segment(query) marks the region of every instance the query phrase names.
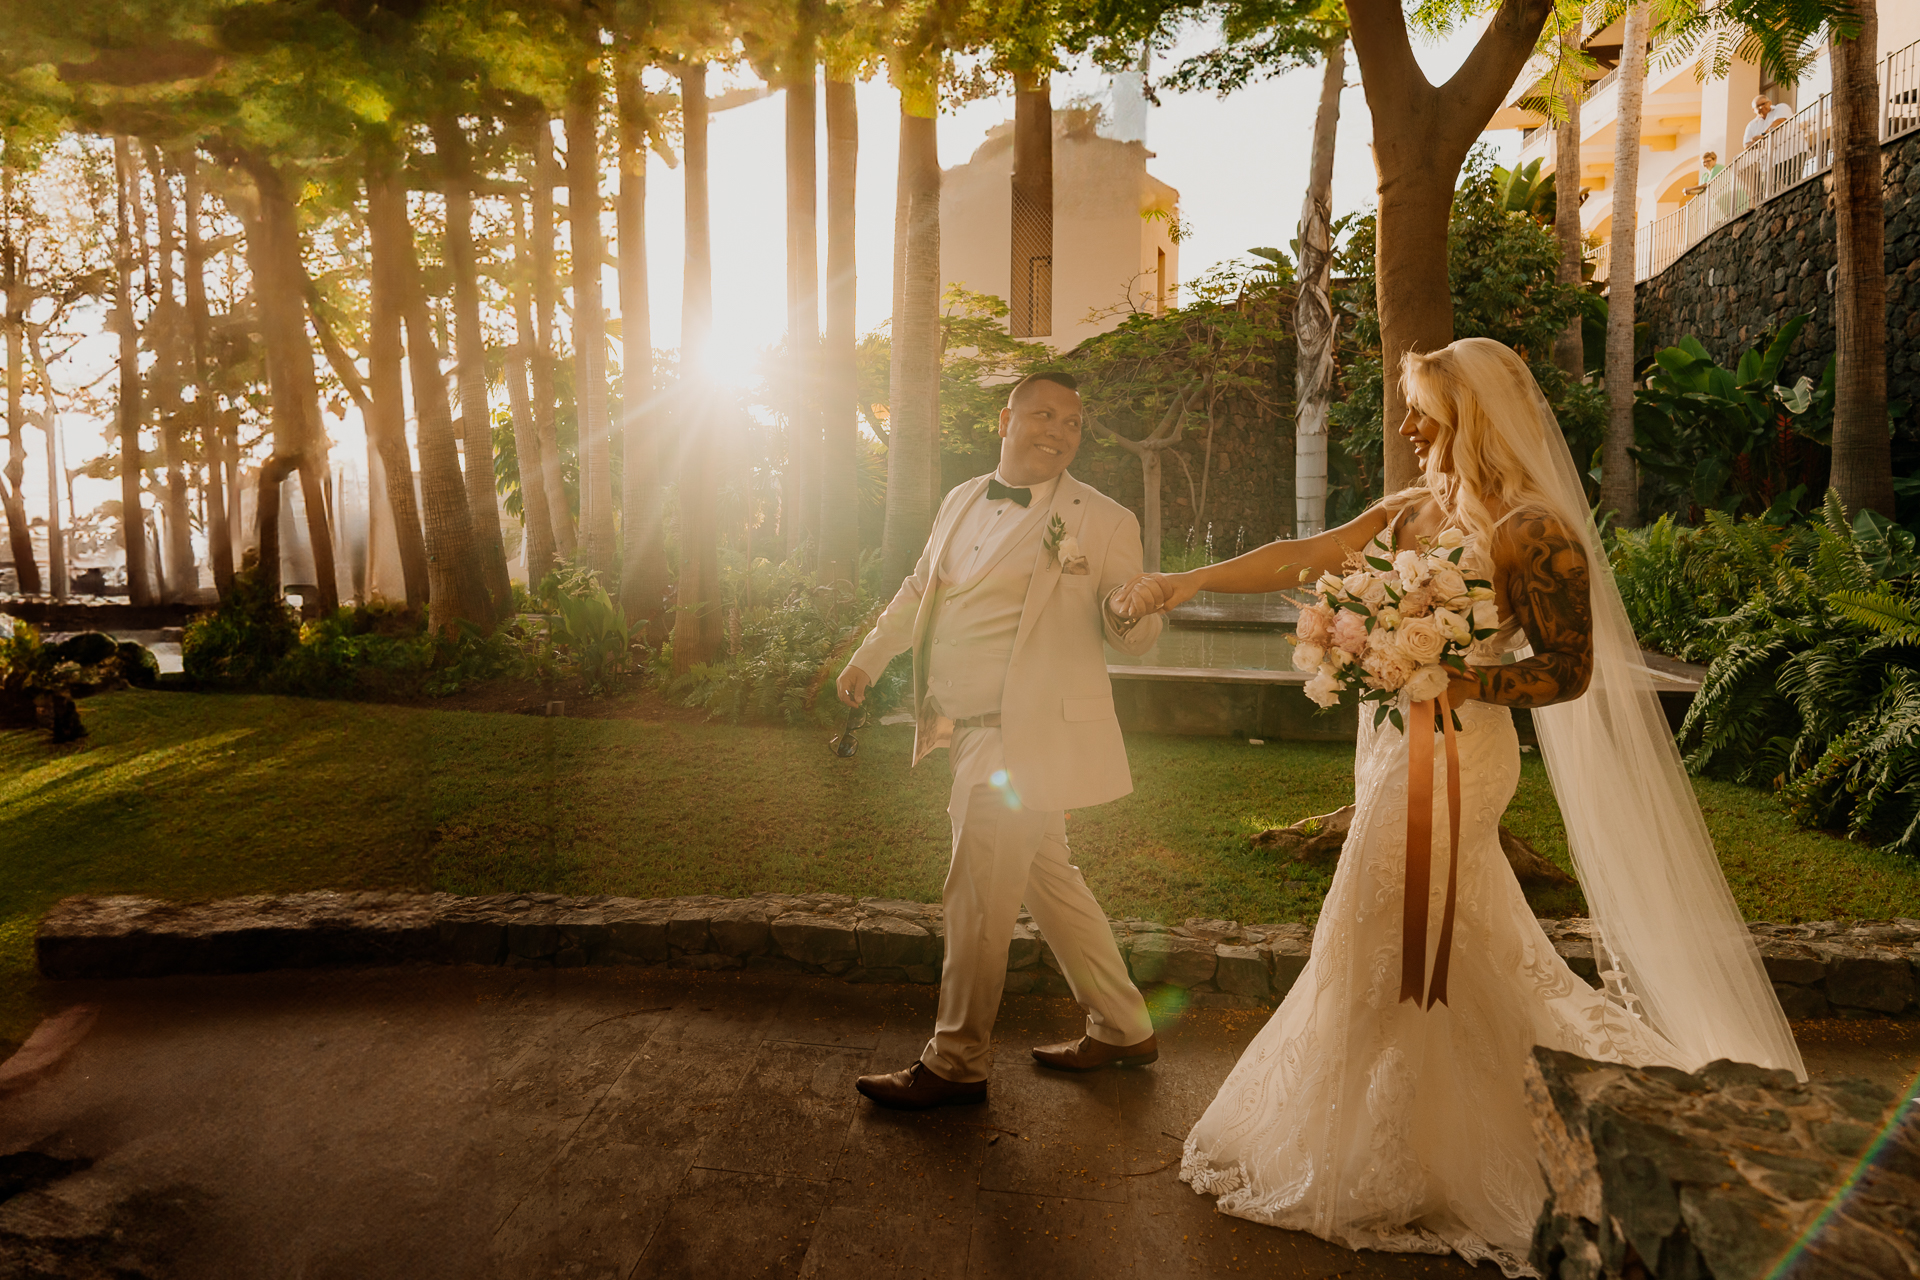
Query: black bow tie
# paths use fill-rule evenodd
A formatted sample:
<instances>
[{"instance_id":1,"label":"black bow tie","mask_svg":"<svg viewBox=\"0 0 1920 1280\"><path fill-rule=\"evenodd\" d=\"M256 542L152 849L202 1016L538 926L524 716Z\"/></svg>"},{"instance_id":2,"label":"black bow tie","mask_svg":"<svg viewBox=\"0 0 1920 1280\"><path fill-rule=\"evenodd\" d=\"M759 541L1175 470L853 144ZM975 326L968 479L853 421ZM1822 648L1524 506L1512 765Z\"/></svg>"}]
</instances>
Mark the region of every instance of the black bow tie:
<instances>
[{"instance_id":1,"label":"black bow tie","mask_svg":"<svg viewBox=\"0 0 1920 1280\"><path fill-rule=\"evenodd\" d=\"M1007 499L1024 508L1029 507L1032 497L1032 488L1016 488L1005 485L995 477L990 477L986 495L991 500Z\"/></svg>"}]
</instances>

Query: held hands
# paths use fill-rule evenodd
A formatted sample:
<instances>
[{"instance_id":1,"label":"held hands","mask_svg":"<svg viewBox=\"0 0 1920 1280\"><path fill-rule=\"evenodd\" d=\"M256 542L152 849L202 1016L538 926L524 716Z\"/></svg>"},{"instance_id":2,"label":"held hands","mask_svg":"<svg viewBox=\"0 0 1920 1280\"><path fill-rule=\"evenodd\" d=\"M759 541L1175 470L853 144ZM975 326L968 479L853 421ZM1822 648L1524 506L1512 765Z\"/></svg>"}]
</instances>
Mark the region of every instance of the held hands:
<instances>
[{"instance_id":1,"label":"held hands","mask_svg":"<svg viewBox=\"0 0 1920 1280\"><path fill-rule=\"evenodd\" d=\"M850 664L843 670L836 683L836 689L840 701L851 707L857 707L862 704L872 679L864 670Z\"/></svg>"},{"instance_id":2,"label":"held hands","mask_svg":"<svg viewBox=\"0 0 1920 1280\"><path fill-rule=\"evenodd\" d=\"M1124 617L1141 618L1166 611L1192 598L1200 588L1191 574L1142 573L1114 594L1113 605L1116 613Z\"/></svg>"}]
</instances>

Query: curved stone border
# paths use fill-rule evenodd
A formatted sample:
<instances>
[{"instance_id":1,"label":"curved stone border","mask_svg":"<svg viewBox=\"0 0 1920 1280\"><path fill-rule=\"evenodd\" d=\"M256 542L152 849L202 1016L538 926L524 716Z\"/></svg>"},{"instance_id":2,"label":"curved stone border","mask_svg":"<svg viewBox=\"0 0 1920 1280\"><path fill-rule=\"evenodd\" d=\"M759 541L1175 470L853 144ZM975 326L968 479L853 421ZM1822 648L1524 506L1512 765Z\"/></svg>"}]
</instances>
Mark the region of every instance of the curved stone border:
<instances>
[{"instance_id":1,"label":"curved stone border","mask_svg":"<svg viewBox=\"0 0 1920 1280\"><path fill-rule=\"evenodd\" d=\"M39 969L49 979L115 978L402 962L495 964L528 968L620 964L715 970L747 968L823 973L856 982L938 983L945 947L940 905L832 894L643 899L532 894L478 896L367 891L325 891L185 904L133 897L73 897L54 906L35 937ZM1920 969L1920 919L1858 924L1752 925L1768 969L1790 1017L1899 1015L1915 1010ZM1136 984L1181 987L1195 1005L1264 1008L1283 998L1306 964L1312 928L1300 923L1254 925L1194 918L1174 927L1133 919L1109 921ZM1008 992L1069 995L1057 958L1030 916L1022 914L1009 947ZM1541 921L1560 955L1589 983L1598 984L1588 920Z\"/></svg>"}]
</instances>

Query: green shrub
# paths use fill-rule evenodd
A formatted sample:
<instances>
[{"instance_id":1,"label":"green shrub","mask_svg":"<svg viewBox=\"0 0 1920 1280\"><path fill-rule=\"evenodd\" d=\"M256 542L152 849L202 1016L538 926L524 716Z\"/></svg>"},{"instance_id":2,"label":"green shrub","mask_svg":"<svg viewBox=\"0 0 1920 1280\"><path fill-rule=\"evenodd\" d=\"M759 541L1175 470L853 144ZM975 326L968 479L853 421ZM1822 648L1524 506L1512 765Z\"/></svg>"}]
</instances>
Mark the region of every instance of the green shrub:
<instances>
[{"instance_id":1,"label":"green shrub","mask_svg":"<svg viewBox=\"0 0 1920 1280\"><path fill-rule=\"evenodd\" d=\"M378 696L415 696L421 693L436 659L436 643L418 619L402 610L378 604L337 610L333 615L301 626L298 644L286 653L261 683L270 692L319 697Z\"/></svg>"},{"instance_id":2,"label":"green shrub","mask_svg":"<svg viewBox=\"0 0 1920 1280\"><path fill-rule=\"evenodd\" d=\"M1757 522L1718 524L1729 562L1746 567L1761 544L1777 548L1769 572L1728 617L1705 620L1713 661L1679 734L1691 770L1739 781L1783 786L1793 816L1809 825L1836 827L1895 852L1920 857L1920 623L1920 560L1911 534L1867 510L1849 525L1836 496L1831 494L1816 519L1789 532Z\"/></svg>"},{"instance_id":3,"label":"green shrub","mask_svg":"<svg viewBox=\"0 0 1920 1280\"><path fill-rule=\"evenodd\" d=\"M1778 383L1790 350L1809 317L1802 314L1743 354L1734 370L1722 369L1692 335L1656 353L1645 387L1635 395L1633 455L1641 468L1643 498L1649 508L1696 520L1707 510L1765 516L1775 524L1788 523L1804 513L1824 489L1830 462L1834 366L1830 360L1820 384L1803 375L1791 388Z\"/></svg>"},{"instance_id":4,"label":"green shrub","mask_svg":"<svg viewBox=\"0 0 1920 1280\"><path fill-rule=\"evenodd\" d=\"M182 635L182 661L184 674L198 684L233 687L254 687L265 681L283 657L300 643L300 624L296 613L285 602L276 587L264 582L257 566L250 565L236 573L230 589L213 611L190 622Z\"/></svg>"},{"instance_id":5,"label":"green shrub","mask_svg":"<svg viewBox=\"0 0 1920 1280\"><path fill-rule=\"evenodd\" d=\"M756 720L793 724L833 722L846 714L835 693L836 679L886 604L874 598L870 583L877 575L877 555L863 555L860 576L866 587L853 600L831 593L792 560L775 565L761 558L748 568L736 552L722 559L722 596L728 615L728 652L722 661L693 667L669 688L685 705L702 707L731 721ZM910 660L903 654L876 678L863 705L869 724L889 711L905 697Z\"/></svg>"}]
</instances>

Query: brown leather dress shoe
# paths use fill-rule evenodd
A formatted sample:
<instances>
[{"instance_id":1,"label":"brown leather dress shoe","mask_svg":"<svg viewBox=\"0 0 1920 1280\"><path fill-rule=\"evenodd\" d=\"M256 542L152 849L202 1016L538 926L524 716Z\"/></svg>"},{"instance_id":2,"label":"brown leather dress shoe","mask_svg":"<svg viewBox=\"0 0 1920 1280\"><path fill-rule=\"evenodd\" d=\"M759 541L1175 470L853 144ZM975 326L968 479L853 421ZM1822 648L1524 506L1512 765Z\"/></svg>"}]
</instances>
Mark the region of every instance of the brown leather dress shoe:
<instances>
[{"instance_id":1,"label":"brown leather dress shoe","mask_svg":"<svg viewBox=\"0 0 1920 1280\"><path fill-rule=\"evenodd\" d=\"M1039 1065L1062 1071L1088 1072L1111 1066L1130 1067L1147 1065L1157 1060L1157 1040L1151 1034L1147 1039L1130 1046L1114 1046L1083 1035L1079 1040L1031 1049L1032 1056Z\"/></svg>"},{"instance_id":2,"label":"brown leather dress shoe","mask_svg":"<svg viewBox=\"0 0 1920 1280\"><path fill-rule=\"evenodd\" d=\"M856 1088L863 1095L881 1106L896 1109L925 1109L939 1106L981 1103L986 1100L987 1085L985 1081L961 1083L947 1080L917 1061L904 1070L885 1074L868 1075L857 1078Z\"/></svg>"}]
</instances>

